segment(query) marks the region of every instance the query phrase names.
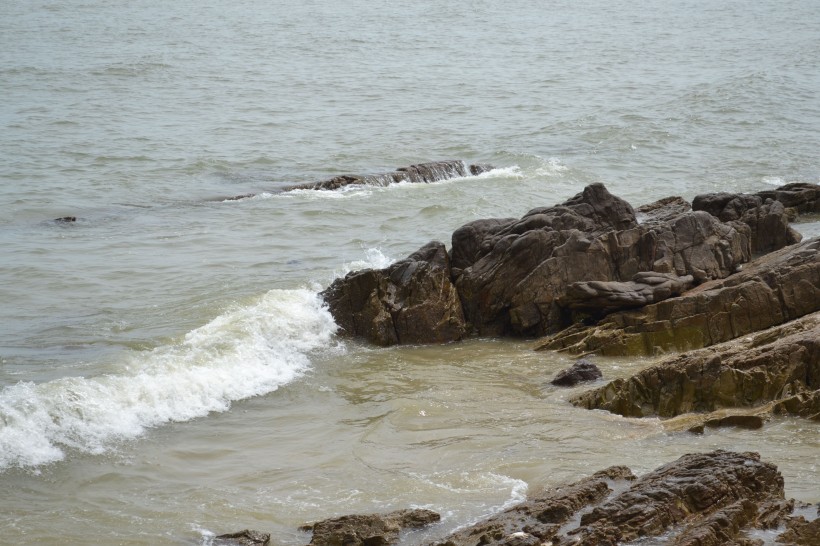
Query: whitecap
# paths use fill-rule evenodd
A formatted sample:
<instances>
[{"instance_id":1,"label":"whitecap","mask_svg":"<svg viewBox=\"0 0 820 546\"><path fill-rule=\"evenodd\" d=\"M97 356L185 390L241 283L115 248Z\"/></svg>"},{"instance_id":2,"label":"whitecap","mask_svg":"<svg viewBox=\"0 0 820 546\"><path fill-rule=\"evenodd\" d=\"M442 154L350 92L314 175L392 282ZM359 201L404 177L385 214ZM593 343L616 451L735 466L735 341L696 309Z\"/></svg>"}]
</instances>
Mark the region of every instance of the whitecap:
<instances>
[{"instance_id":1,"label":"whitecap","mask_svg":"<svg viewBox=\"0 0 820 546\"><path fill-rule=\"evenodd\" d=\"M310 367L310 352L328 346L337 327L315 291L303 290L271 290L252 305L235 309L188 333L181 342L130 356L121 363L117 372L93 377L67 377L43 383L21 382L0 391L0 470L13 466L31 467L65 459L67 448L93 454L105 453L121 441L138 437L148 428L171 422L181 422L229 409L233 401L269 393L299 377Z\"/></svg>"}]
</instances>

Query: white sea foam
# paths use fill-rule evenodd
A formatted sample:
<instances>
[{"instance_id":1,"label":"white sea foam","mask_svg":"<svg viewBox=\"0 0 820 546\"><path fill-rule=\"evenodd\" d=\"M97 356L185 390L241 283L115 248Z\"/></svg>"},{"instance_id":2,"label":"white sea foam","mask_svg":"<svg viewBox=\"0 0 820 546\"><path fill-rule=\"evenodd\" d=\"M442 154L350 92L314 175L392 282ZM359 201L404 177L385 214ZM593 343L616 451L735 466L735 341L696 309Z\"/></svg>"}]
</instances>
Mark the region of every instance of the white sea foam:
<instances>
[{"instance_id":1,"label":"white sea foam","mask_svg":"<svg viewBox=\"0 0 820 546\"><path fill-rule=\"evenodd\" d=\"M40 384L22 382L0 391L0 469L16 466L35 466L63 459L67 448L89 453L103 453L119 441L140 436L146 428L174 421L185 421L206 415L211 411L226 411L234 401L271 392L295 379L310 366L310 351L328 346L337 326L315 292L308 290L271 290L255 304L228 312L186 335L180 343L130 357L116 373L87 378L77 377L64 378Z\"/></svg>"},{"instance_id":2,"label":"white sea foam","mask_svg":"<svg viewBox=\"0 0 820 546\"><path fill-rule=\"evenodd\" d=\"M384 254L380 248L369 248L364 250L365 255L363 259L345 263L341 271L335 273L334 277L343 277L349 273L355 271L359 271L365 269L382 269L387 267L394 263L394 259Z\"/></svg>"},{"instance_id":3,"label":"white sea foam","mask_svg":"<svg viewBox=\"0 0 820 546\"><path fill-rule=\"evenodd\" d=\"M784 179L778 176L765 176L762 178L762 182L769 185L777 186L781 186L786 183Z\"/></svg>"}]
</instances>

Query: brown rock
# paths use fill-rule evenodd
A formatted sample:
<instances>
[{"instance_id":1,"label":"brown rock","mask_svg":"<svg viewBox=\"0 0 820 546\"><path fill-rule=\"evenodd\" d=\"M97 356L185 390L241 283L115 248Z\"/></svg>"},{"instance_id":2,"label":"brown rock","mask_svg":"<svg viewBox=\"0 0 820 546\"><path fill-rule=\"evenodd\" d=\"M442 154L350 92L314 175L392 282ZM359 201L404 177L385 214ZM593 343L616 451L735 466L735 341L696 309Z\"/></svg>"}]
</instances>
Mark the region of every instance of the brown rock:
<instances>
[{"instance_id":1,"label":"brown rock","mask_svg":"<svg viewBox=\"0 0 820 546\"><path fill-rule=\"evenodd\" d=\"M449 258L442 243L431 242L409 257L382 270L369 269L355 272L333 282L322 294L343 334L364 337L374 343L385 346L400 343L441 343L460 340L467 330L457 292L450 279Z\"/></svg>"},{"instance_id":2,"label":"brown rock","mask_svg":"<svg viewBox=\"0 0 820 546\"><path fill-rule=\"evenodd\" d=\"M761 192L755 194L765 199L771 199L782 203L785 207L794 209L801 213L815 213L820 212L820 185L807 183L791 183L774 189Z\"/></svg>"},{"instance_id":3,"label":"brown rock","mask_svg":"<svg viewBox=\"0 0 820 546\"><path fill-rule=\"evenodd\" d=\"M795 395L802 396L801 400L815 400L813 392L820 389L820 313L815 313L787 325L762 333L757 336L687 353L670 358L627 379L618 379L602 387L578 395L570 401L575 405L591 409L603 409L626 416L639 417L653 415L670 417L689 412L705 412L723 408L760 406L772 401L782 400L775 407L782 411L802 411L803 403L794 400Z\"/></svg>"},{"instance_id":4,"label":"brown rock","mask_svg":"<svg viewBox=\"0 0 820 546\"><path fill-rule=\"evenodd\" d=\"M691 204L686 201L681 197L677 196L671 196L636 208L635 211L639 222L643 223L647 221L667 221L672 220L682 214L689 212L692 208Z\"/></svg>"},{"instance_id":5,"label":"brown rock","mask_svg":"<svg viewBox=\"0 0 820 546\"><path fill-rule=\"evenodd\" d=\"M564 525L584 508L600 503L612 492L609 485L621 485L636 478L627 467L614 466L574 483L534 494L526 501L491 517L484 521L453 533L438 543L439 546L478 546L498 544L510 545L515 544L541 544L554 538Z\"/></svg>"},{"instance_id":6,"label":"brown rock","mask_svg":"<svg viewBox=\"0 0 820 546\"><path fill-rule=\"evenodd\" d=\"M751 239L752 251L759 254L773 251L801 241L802 236L789 226L789 218L785 207L781 202L771 199L765 199L758 195L719 193L695 196L692 206L693 210L703 210L725 222L738 221L748 225L751 230Z\"/></svg>"},{"instance_id":7,"label":"brown rock","mask_svg":"<svg viewBox=\"0 0 820 546\"><path fill-rule=\"evenodd\" d=\"M660 352L701 348L759 331L820 310L820 239L812 239L763 256L728 278L704 283L678 297L648 305L638 310L611 314L598 324L590 327L578 324L539 342L537 348L564 351L577 354L597 353L610 356L651 355Z\"/></svg>"},{"instance_id":8,"label":"brown rock","mask_svg":"<svg viewBox=\"0 0 820 546\"><path fill-rule=\"evenodd\" d=\"M776 538L776 542L797 546L817 546L820 542L820 517L809 522L802 517L790 519L787 523L787 531L783 533Z\"/></svg>"},{"instance_id":9,"label":"brown rock","mask_svg":"<svg viewBox=\"0 0 820 546\"><path fill-rule=\"evenodd\" d=\"M630 204L610 194L602 184L593 184L565 203L554 207L533 209L518 221L500 220L495 223L468 224L455 233L452 255L458 258L459 274L456 281L466 318L481 335L541 335L561 329L569 318L559 302L573 282L588 282L632 281L637 273L671 274L664 282L689 275L698 283L727 276L750 258L748 226L734 226L723 223L705 212L683 213L668 221L652 221L639 225ZM647 283L644 292L653 292ZM637 293L640 287L633 286L632 293ZM658 288L657 294L660 298L663 290ZM630 295L629 289L619 291Z\"/></svg>"},{"instance_id":10,"label":"brown rock","mask_svg":"<svg viewBox=\"0 0 820 546\"><path fill-rule=\"evenodd\" d=\"M711 453L689 454L636 480L625 467L613 467L576 483L540 493L520 504L475 525L459 530L436 544L440 546L530 545L554 544L614 545L634 541L643 537L656 537L669 533L671 544L697 546L752 544L741 536L744 531L754 527L776 527L783 523L793 505L784 500L783 479L774 465L762 462L757 454L716 451ZM612 492L610 486L619 488L620 493Z\"/></svg>"},{"instance_id":11,"label":"brown rock","mask_svg":"<svg viewBox=\"0 0 820 546\"><path fill-rule=\"evenodd\" d=\"M556 376L551 382L552 385L558 386L571 387L586 381L593 381L602 377L600 369L593 363L585 359L581 359L571 367L561 371Z\"/></svg>"},{"instance_id":12,"label":"brown rock","mask_svg":"<svg viewBox=\"0 0 820 546\"><path fill-rule=\"evenodd\" d=\"M314 546L385 546L396 543L402 530L408 528L419 528L440 520L440 515L432 511L420 509L401 510L385 514L357 515L349 515L325 520L306 527L307 530L312 530L313 534L310 544Z\"/></svg>"},{"instance_id":13,"label":"brown rock","mask_svg":"<svg viewBox=\"0 0 820 546\"><path fill-rule=\"evenodd\" d=\"M270 534L257 531L247 529L236 533L225 534L215 537L214 546L268 546L270 543Z\"/></svg>"},{"instance_id":14,"label":"brown rock","mask_svg":"<svg viewBox=\"0 0 820 546\"><path fill-rule=\"evenodd\" d=\"M632 281L623 282L613 281L588 281L571 283L567 286L565 294L557 300L562 307L574 310L583 310L595 315L603 315L619 310L641 307L679 295L692 286L694 279L691 275L680 277L674 274L650 272L640 272L635 275Z\"/></svg>"},{"instance_id":15,"label":"brown rock","mask_svg":"<svg viewBox=\"0 0 820 546\"><path fill-rule=\"evenodd\" d=\"M429 183L453 178L477 175L492 169L490 165L469 165L459 160L447 160L420 164L403 167L391 172L369 175L340 175L324 181L294 185L285 187L283 191L289 191L297 189L322 190L335 190L348 185L355 184L383 186L399 182L422 183Z\"/></svg>"}]
</instances>

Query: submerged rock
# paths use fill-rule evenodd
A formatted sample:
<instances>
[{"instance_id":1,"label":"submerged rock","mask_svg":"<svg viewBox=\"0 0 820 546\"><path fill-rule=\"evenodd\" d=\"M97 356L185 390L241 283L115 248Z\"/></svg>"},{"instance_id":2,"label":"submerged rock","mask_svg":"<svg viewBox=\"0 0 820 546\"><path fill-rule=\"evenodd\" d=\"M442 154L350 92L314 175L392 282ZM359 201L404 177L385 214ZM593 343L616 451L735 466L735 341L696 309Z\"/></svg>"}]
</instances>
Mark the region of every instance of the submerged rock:
<instances>
[{"instance_id":1,"label":"submerged rock","mask_svg":"<svg viewBox=\"0 0 820 546\"><path fill-rule=\"evenodd\" d=\"M383 186L399 182L420 183L430 183L459 177L474 176L492 170L492 166L481 164L469 165L459 160L448 160L412 165L400 168L392 172L369 175L343 175L319 182L295 185L286 187L285 191L297 189L324 190L334 190L352 184Z\"/></svg>"},{"instance_id":2,"label":"submerged rock","mask_svg":"<svg viewBox=\"0 0 820 546\"><path fill-rule=\"evenodd\" d=\"M420 528L440 520L440 515L433 511L420 509L401 510L385 514L351 515L328 519L302 528L313 533L310 544L314 546L386 546L396 543L402 530L410 528Z\"/></svg>"},{"instance_id":3,"label":"submerged rock","mask_svg":"<svg viewBox=\"0 0 820 546\"><path fill-rule=\"evenodd\" d=\"M755 528L774 528L789 520L794 501L785 501L783 479L775 466L761 461L757 453L737 453L718 450L710 453L689 454L638 479L626 467L613 467L582 480L535 495L526 501L477 524L460 530L438 542L438 546L531 545L555 544L614 545L666 534L670 535L669 544L706 546L744 543L743 532Z\"/></svg>"},{"instance_id":4,"label":"submerged rock","mask_svg":"<svg viewBox=\"0 0 820 546\"><path fill-rule=\"evenodd\" d=\"M572 387L582 382L593 381L602 377L600 369L593 363L583 358L571 366L571 367L561 371L556 376L551 382L551 384L557 386Z\"/></svg>"},{"instance_id":5,"label":"submerged rock","mask_svg":"<svg viewBox=\"0 0 820 546\"><path fill-rule=\"evenodd\" d=\"M418 164L398 168L397 170L383 173L358 175L344 174L320 181L288 185L278 188L276 192L282 192L296 190L337 190L346 186L356 185L386 186L391 184L403 182L410 183L430 183L454 178L478 175L493 169L492 165L484 164L468 164L459 160L445 160ZM254 192L221 199L225 201L234 201L254 197Z\"/></svg>"}]
</instances>

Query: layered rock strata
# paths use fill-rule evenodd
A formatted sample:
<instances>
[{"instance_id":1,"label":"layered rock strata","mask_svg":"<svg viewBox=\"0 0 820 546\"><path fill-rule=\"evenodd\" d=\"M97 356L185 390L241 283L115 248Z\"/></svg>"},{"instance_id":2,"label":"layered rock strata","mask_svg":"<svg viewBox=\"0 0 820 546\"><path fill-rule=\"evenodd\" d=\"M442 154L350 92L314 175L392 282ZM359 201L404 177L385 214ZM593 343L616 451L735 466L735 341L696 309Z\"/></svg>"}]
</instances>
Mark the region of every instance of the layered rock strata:
<instances>
[{"instance_id":1,"label":"layered rock strata","mask_svg":"<svg viewBox=\"0 0 820 546\"><path fill-rule=\"evenodd\" d=\"M617 379L602 387L576 395L570 400L574 405L590 409L602 409L625 416L634 417L656 416L671 417L690 412L709 412L724 408L752 408L774 403L772 411L798 415L820 421L820 311L753 336L672 357L642 371L628 379Z\"/></svg>"},{"instance_id":2,"label":"layered rock strata","mask_svg":"<svg viewBox=\"0 0 820 546\"><path fill-rule=\"evenodd\" d=\"M536 348L564 351L576 354L596 353L610 356L647 355L663 352L702 348L781 324L820 310L820 240L812 239L763 256L728 278L704 283L678 297L645 306L637 310L611 314L594 326L577 324L539 342Z\"/></svg>"},{"instance_id":3,"label":"layered rock strata","mask_svg":"<svg viewBox=\"0 0 820 546\"><path fill-rule=\"evenodd\" d=\"M691 285L729 276L751 259L750 228L741 222L725 223L704 211L669 214L679 203L666 204L649 214L640 225L630 204L610 194L602 184L594 184L559 206L533 209L520 219L490 219L468 223L454 232L447 265L426 268L417 275L397 275L395 269L420 260L415 255L385 270L358 272L334 282L324 294L331 311L345 333L361 336L380 344L454 341L469 332L491 336L536 336L556 332L574 321L596 319L614 310L639 306L673 297ZM432 297L422 324L435 326L429 335L402 335L400 328L390 328L410 293L415 306L422 310L422 295ZM460 324L457 312L449 303L454 292L459 297L465 323ZM420 283L428 287L424 292L414 288ZM443 276L435 272L449 272L449 280ZM434 304L446 300L446 305Z\"/></svg>"},{"instance_id":4,"label":"layered rock strata","mask_svg":"<svg viewBox=\"0 0 820 546\"><path fill-rule=\"evenodd\" d=\"M665 544L696 546L758 544L745 535L750 530L776 528L786 523L802 536L809 536L814 531L804 519L791 517L795 502L785 500L783 479L773 464L762 462L757 454L716 451L711 453L689 454L638 479L626 467L613 467L578 482L534 495L526 501L477 524L458 531L439 542L437 546L481 546L488 545L523 546L577 544L606 546L626 543L643 538L664 536Z\"/></svg>"}]
</instances>

